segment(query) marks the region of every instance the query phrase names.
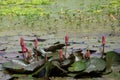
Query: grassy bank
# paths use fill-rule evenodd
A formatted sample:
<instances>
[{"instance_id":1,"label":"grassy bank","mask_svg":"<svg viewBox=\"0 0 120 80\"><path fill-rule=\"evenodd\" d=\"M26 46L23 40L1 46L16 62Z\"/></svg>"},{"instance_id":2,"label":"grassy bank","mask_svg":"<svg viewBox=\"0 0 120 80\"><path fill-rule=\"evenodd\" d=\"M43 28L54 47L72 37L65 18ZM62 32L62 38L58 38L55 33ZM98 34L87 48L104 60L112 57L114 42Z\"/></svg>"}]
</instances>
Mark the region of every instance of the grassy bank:
<instances>
[{"instance_id":1,"label":"grassy bank","mask_svg":"<svg viewBox=\"0 0 120 80\"><path fill-rule=\"evenodd\" d=\"M89 34L104 33L108 33L108 32L113 34L119 32L120 30L120 5L119 0L101 0L103 1L97 0L71 0L27 0L28 1L24 0L8 0L4 1L1 1L0 4L0 33L1 35L6 34L4 35L23 34L30 34L35 33L33 34L38 34L43 35L41 34L60 33L66 33L64 34L71 32L80 32L80 34Z\"/></svg>"}]
</instances>

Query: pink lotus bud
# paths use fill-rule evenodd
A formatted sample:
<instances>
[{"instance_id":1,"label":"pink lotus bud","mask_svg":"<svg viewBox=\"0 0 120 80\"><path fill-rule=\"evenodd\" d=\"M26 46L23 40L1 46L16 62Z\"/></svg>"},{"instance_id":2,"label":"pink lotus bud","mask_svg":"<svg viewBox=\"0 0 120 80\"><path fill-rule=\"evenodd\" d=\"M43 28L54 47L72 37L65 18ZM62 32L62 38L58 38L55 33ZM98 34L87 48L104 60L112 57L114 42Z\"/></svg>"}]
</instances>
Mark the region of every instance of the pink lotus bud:
<instances>
[{"instance_id":1,"label":"pink lotus bud","mask_svg":"<svg viewBox=\"0 0 120 80\"><path fill-rule=\"evenodd\" d=\"M38 39L35 39L34 42L34 47L37 48L38 44Z\"/></svg>"},{"instance_id":2,"label":"pink lotus bud","mask_svg":"<svg viewBox=\"0 0 120 80\"><path fill-rule=\"evenodd\" d=\"M28 52L28 50L25 44L24 46L23 44L22 49L23 54L24 53Z\"/></svg>"},{"instance_id":3,"label":"pink lotus bud","mask_svg":"<svg viewBox=\"0 0 120 80\"><path fill-rule=\"evenodd\" d=\"M23 46L25 45L23 37L21 37L20 40L20 45Z\"/></svg>"},{"instance_id":4,"label":"pink lotus bud","mask_svg":"<svg viewBox=\"0 0 120 80\"><path fill-rule=\"evenodd\" d=\"M22 53L25 53L29 51L28 50L25 43L24 44L24 40L22 36L20 39L20 44L22 49ZM24 54L24 55L25 55L26 54Z\"/></svg>"},{"instance_id":5,"label":"pink lotus bud","mask_svg":"<svg viewBox=\"0 0 120 80\"><path fill-rule=\"evenodd\" d=\"M69 38L69 36L67 34L65 37L65 43L68 44Z\"/></svg>"},{"instance_id":6,"label":"pink lotus bud","mask_svg":"<svg viewBox=\"0 0 120 80\"><path fill-rule=\"evenodd\" d=\"M89 50L88 50L85 55L86 58L90 58L91 53L90 52Z\"/></svg>"},{"instance_id":7,"label":"pink lotus bud","mask_svg":"<svg viewBox=\"0 0 120 80\"><path fill-rule=\"evenodd\" d=\"M61 61L63 57L63 53L62 48L59 52L60 59Z\"/></svg>"},{"instance_id":8,"label":"pink lotus bud","mask_svg":"<svg viewBox=\"0 0 120 80\"><path fill-rule=\"evenodd\" d=\"M105 45L106 43L105 36L102 36L102 44Z\"/></svg>"}]
</instances>

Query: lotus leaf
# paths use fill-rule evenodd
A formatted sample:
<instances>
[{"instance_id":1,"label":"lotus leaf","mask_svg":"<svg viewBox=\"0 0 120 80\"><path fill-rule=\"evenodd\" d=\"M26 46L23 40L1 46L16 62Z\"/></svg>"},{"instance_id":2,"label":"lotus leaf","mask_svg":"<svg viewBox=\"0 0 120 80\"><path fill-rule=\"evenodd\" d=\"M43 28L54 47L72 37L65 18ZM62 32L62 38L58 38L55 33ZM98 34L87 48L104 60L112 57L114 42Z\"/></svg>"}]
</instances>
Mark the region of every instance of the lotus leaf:
<instances>
[{"instance_id":1,"label":"lotus leaf","mask_svg":"<svg viewBox=\"0 0 120 80\"><path fill-rule=\"evenodd\" d=\"M77 61L75 62L67 69L71 72L82 71L86 69L86 64L84 62L80 61Z\"/></svg>"},{"instance_id":2,"label":"lotus leaf","mask_svg":"<svg viewBox=\"0 0 120 80\"><path fill-rule=\"evenodd\" d=\"M86 62L87 66L86 70L84 71L87 72L89 72L87 73L94 71L103 71L104 70L106 66L106 63L103 59L99 58L92 58L90 59Z\"/></svg>"},{"instance_id":3,"label":"lotus leaf","mask_svg":"<svg viewBox=\"0 0 120 80\"><path fill-rule=\"evenodd\" d=\"M27 71L32 71L37 68L44 64L44 60L42 60L28 64L27 64L22 60L12 60L12 61L4 63L1 65L5 68L16 72L20 72L21 73Z\"/></svg>"}]
</instances>

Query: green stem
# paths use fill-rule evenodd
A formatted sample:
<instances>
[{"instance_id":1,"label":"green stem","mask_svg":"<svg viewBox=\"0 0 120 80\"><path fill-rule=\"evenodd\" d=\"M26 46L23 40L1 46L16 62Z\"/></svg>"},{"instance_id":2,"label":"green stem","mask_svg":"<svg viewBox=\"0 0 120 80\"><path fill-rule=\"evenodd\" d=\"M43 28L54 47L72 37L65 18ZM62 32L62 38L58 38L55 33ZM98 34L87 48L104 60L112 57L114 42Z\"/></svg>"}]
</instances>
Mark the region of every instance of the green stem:
<instances>
[{"instance_id":1,"label":"green stem","mask_svg":"<svg viewBox=\"0 0 120 80\"><path fill-rule=\"evenodd\" d=\"M67 45L66 43L65 50L65 59L66 57L67 49Z\"/></svg>"},{"instance_id":2,"label":"green stem","mask_svg":"<svg viewBox=\"0 0 120 80\"><path fill-rule=\"evenodd\" d=\"M103 43L103 47L102 56L103 59L104 53L104 49L105 45Z\"/></svg>"},{"instance_id":3,"label":"green stem","mask_svg":"<svg viewBox=\"0 0 120 80\"><path fill-rule=\"evenodd\" d=\"M39 69L30 75L35 75L46 67L47 63L46 63L41 67L39 68L41 69Z\"/></svg>"},{"instance_id":4,"label":"green stem","mask_svg":"<svg viewBox=\"0 0 120 80\"><path fill-rule=\"evenodd\" d=\"M57 67L59 69L65 73L67 73L67 71L63 69L58 65L54 63L52 64Z\"/></svg>"}]
</instances>

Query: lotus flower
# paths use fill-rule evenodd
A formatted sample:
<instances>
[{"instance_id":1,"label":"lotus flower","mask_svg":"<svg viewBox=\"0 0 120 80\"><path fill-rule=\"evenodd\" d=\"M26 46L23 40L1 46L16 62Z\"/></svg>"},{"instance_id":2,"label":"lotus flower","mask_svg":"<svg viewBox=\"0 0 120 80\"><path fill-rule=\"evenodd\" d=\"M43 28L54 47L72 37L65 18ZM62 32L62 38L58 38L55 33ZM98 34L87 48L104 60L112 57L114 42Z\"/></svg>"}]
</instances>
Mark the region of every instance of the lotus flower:
<instances>
[{"instance_id":1,"label":"lotus flower","mask_svg":"<svg viewBox=\"0 0 120 80\"><path fill-rule=\"evenodd\" d=\"M105 45L106 43L105 36L102 36L102 44Z\"/></svg>"},{"instance_id":2,"label":"lotus flower","mask_svg":"<svg viewBox=\"0 0 120 80\"><path fill-rule=\"evenodd\" d=\"M38 39L35 39L34 42L34 48L37 48L38 44Z\"/></svg>"},{"instance_id":3,"label":"lotus flower","mask_svg":"<svg viewBox=\"0 0 120 80\"><path fill-rule=\"evenodd\" d=\"M69 40L69 36L67 34L65 37L65 42L67 46Z\"/></svg>"}]
</instances>

